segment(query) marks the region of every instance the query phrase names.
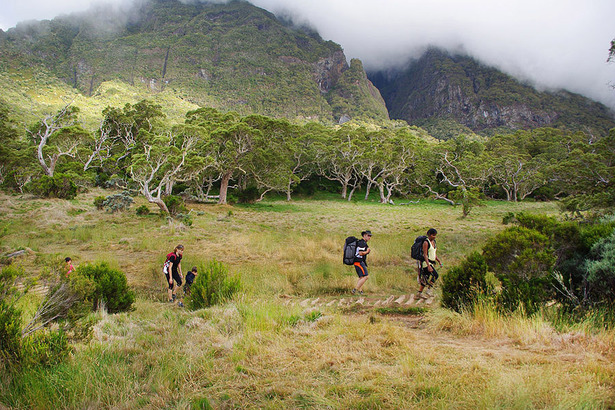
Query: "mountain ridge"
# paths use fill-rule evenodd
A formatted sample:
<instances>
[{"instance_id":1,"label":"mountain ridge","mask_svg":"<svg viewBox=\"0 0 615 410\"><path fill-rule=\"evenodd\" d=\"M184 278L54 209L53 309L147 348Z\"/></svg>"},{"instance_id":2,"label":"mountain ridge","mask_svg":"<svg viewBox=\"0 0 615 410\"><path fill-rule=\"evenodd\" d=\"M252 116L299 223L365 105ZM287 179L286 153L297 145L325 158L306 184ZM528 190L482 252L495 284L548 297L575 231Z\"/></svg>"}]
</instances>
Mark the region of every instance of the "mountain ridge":
<instances>
[{"instance_id":1,"label":"mountain ridge","mask_svg":"<svg viewBox=\"0 0 615 410\"><path fill-rule=\"evenodd\" d=\"M314 33L290 28L272 14L244 1L233 1L227 4L183 4L176 0L153 0L140 3L131 15L110 28L85 14L58 17L52 20L22 24L0 35L0 49L5 57L1 59L0 68L18 70L25 67L41 66L85 95L92 95L104 81L119 80L131 85L149 89L153 94L169 89L191 103L246 113L255 112L266 115L304 118L334 122L343 117L387 120L388 113L379 92L367 79L361 64L348 64L341 46L330 41L324 41ZM114 19L111 11L102 21Z\"/></svg>"},{"instance_id":2,"label":"mountain ridge","mask_svg":"<svg viewBox=\"0 0 615 410\"><path fill-rule=\"evenodd\" d=\"M369 74L370 79L380 89L392 119L402 119L413 125L423 126L440 138L450 138L456 132L470 131L485 134L501 131L547 127L589 130L593 132L605 133L615 125L613 111L604 105L577 94L562 90L553 92L541 91L512 77L495 68L483 64L468 55L450 53L441 49L431 48L404 69L388 72L374 72Z\"/></svg>"}]
</instances>

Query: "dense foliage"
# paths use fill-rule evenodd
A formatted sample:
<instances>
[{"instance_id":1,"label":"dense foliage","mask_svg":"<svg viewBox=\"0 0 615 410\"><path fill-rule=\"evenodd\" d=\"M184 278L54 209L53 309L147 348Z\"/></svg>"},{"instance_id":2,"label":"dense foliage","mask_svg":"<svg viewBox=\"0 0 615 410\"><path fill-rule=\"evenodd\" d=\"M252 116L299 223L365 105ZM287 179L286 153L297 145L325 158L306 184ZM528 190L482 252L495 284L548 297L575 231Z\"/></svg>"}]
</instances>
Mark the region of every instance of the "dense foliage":
<instances>
[{"instance_id":1,"label":"dense foliage","mask_svg":"<svg viewBox=\"0 0 615 410\"><path fill-rule=\"evenodd\" d=\"M286 120L254 115L242 116L235 112L223 112L209 107L187 112L184 124L168 125L159 105L145 100L119 108L108 107L103 110L99 128L89 132L72 124L80 111L66 107L46 119L56 119L70 112L71 122L57 128L47 140L20 139L11 124L10 113L5 109L2 117L6 156L0 169L4 186L23 193L25 189L44 197L73 198L78 191L95 183L139 192L164 213L183 214L178 194L205 202L215 196L220 204L228 203L229 190L235 189L234 198L244 202L259 201L269 192L283 192L289 201L301 185L309 187L312 181L327 179L338 184L342 197L351 201L356 190L364 190L366 199L375 190L381 203L392 203L394 198L425 194L462 206L464 217L485 198L503 199L515 201L531 198L542 200L561 199L562 208L574 216L608 211L615 206L615 162L615 130L603 137L546 128L493 136L485 141L463 135L437 144L431 142L423 130L398 124L379 126L353 121L330 128L318 123L296 124ZM130 206L130 196L117 194L96 205L114 211ZM40 152L51 152L65 146L62 152L71 152L76 139L81 142L79 150L69 155L55 156L51 168L48 161L41 161Z\"/></svg>"},{"instance_id":2,"label":"dense foliage","mask_svg":"<svg viewBox=\"0 0 615 410\"><path fill-rule=\"evenodd\" d=\"M473 305L481 295L488 293L488 287L486 278L488 270L488 266L484 256L477 252L469 254L459 265L452 267L442 279L442 305L458 312L465 308Z\"/></svg>"},{"instance_id":3,"label":"dense foliage","mask_svg":"<svg viewBox=\"0 0 615 410\"><path fill-rule=\"evenodd\" d=\"M442 281L443 305L458 311L475 303L483 296L492 299L501 310L512 311L522 308L526 313L531 314L542 308L548 302L559 301L567 312L574 311L580 313L596 308L614 309L615 305L615 222L608 220L581 223L573 221L561 222L552 217L519 213L505 217L505 223L515 222L516 226L509 227L488 241L483 247L482 254L472 253L459 265L452 268ZM491 271L499 283L491 287L485 279Z\"/></svg>"},{"instance_id":4,"label":"dense foliage","mask_svg":"<svg viewBox=\"0 0 615 410\"><path fill-rule=\"evenodd\" d=\"M94 288L91 293L87 294L86 298L92 302L92 307L95 309L104 305L109 313L117 313L131 310L135 299L135 293L128 286L125 274L117 269L112 268L105 262L101 262L96 264L85 264L80 266L77 271L77 275L80 275L90 279L94 282Z\"/></svg>"},{"instance_id":5,"label":"dense foliage","mask_svg":"<svg viewBox=\"0 0 615 410\"><path fill-rule=\"evenodd\" d=\"M228 269L225 265L218 261L214 260L203 267L198 268L199 273L192 285L191 284L190 295L186 301L190 309L199 309L209 307L229 300L240 288L240 283L239 278L229 276Z\"/></svg>"}]
</instances>

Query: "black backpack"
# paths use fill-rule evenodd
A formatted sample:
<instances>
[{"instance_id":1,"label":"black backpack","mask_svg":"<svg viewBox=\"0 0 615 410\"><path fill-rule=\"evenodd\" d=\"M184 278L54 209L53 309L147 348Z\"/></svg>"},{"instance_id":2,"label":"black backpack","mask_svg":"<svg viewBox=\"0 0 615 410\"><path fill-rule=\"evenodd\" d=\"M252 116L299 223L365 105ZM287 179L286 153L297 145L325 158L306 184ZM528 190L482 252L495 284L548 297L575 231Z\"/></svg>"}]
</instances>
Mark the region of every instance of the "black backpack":
<instances>
[{"instance_id":1,"label":"black backpack","mask_svg":"<svg viewBox=\"0 0 615 410\"><path fill-rule=\"evenodd\" d=\"M353 265L355 257L358 238L351 236L346 238L343 250L343 263L347 265Z\"/></svg>"},{"instance_id":2,"label":"black backpack","mask_svg":"<svg viewBox=\"0 0 615 410\"><path fill-rule=\"evenodd\" d=\"M422 261L424 260L423 248L423 244L428 238L427 236L421 235L416 238L414 243L411 248L411 256L412 258L417 260Z\"/></svg>"}]
</instances>

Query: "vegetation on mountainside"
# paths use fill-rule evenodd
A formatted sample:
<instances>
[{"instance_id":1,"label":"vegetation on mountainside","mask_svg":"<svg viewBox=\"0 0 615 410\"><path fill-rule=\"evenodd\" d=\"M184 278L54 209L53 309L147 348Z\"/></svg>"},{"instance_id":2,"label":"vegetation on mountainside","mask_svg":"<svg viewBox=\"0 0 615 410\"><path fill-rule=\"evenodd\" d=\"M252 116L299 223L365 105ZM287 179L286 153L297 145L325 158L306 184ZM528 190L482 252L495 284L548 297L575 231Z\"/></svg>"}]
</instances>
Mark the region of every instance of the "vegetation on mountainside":
<instances>
[{"instance_id":1,"label":"vegetation on mountainside","mask_svg":"<svg viewBox=\"0 0 615 410\"><path fill-rule=\"evenodd\" d=\"M572 131L588 131L603 135L615 126L614 113L603 105L578 95L564 91L541 92L494 68L482 65L472 58L460 55L452 55L438 49L430 49L418 60L410 64L406 70L393 74L372 73L370 76L381 91L389 109L391 118L406 120L410 123L425 127L435 137L445 139L458 135L460 127L467 127L478 133L489 135L500 132L541 127L550 127L566 129Z\"/></svg>"},{"instance_id":2,"label":"vegetation on mountainside","mask_svg":"<svg viewBox=\"0 0 615 410\"><path fill-rule=\"evenodd\" d=\"M377 90L371 89L365 76L358 82L342 82L340 91L336 91L337 79L349 70L340 46L332 42L325 42L316 35L286 26L269 13L240 0L226 4L201 3L185 4L178 1L154 0L140 4L128 14L102 9L43 22L22 24L8 31L0 42L0 71L7 73L31 69L46 71L88 96L92 96L103 82L117 80L153 94L166 92L175 97L193 104L214 106L224 110L234 110L244 115L254 112L265 115L338 121L339 104L344 105L343 113L355 118L387 119L386 108ZM335 100L333 108L326 99Z\"/></svg>"}]
</instances>

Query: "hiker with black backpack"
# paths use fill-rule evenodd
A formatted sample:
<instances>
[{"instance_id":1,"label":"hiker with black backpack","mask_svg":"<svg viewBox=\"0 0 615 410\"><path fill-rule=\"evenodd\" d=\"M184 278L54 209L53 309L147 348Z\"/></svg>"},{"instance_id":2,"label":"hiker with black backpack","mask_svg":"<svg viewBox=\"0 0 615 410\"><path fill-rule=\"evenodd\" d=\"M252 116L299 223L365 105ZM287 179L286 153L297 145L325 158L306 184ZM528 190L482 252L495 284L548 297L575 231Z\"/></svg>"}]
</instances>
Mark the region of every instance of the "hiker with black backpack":
<instances>
[{"instance_id":1,"label":"hiker with black backpack","mask_svg":"<svg viewBox=\"0 0 615 410\"><path fill-rule=\"evenodd\" d=\"M372 236L372 232L368 230L361 232L362 239L356 240L356 249L353 264L359 278L355 288L352 291L353 294L360 293L358 294L363 294L362 288L368 278L367 263L367 256L371 251L368 246L367 243Z\"/></svg>"},{"instance_id":2,"label":"hiker with black backpack","mask_svg":"<svg viewBox=\"0 0 615 410\"><path fill-rule=\"evenodd\" d=\"M417 260L417 264L419 288L415 299L428 298L421 292L427 287L426 293L430 296L430 290L439 276L434 266L437 262L442 267L442 263L437 254L436 238L437 230L431 227L427 232L427 236L420 236L416 238L411 250L411 256Z\"/></svg>"},{"instance_id":3,"label":"hiker with black backpack","mask_svg":"<svg viewBox=\"0 0 615 410\"><path fill-rule=\"evenodd\" d=\"M168 285L168 299L171 303L175 301L176 297L177 288L181 286L182 284L183 277L181 269L181 261L184 249L184 246L180 244L176 246L173 252L169 253L163 266L163 271L166 277ZM179 302L180 306L184 305L180 302ZM174 286L176 282L178 286Z\"/></svg>"}]
</instances>

